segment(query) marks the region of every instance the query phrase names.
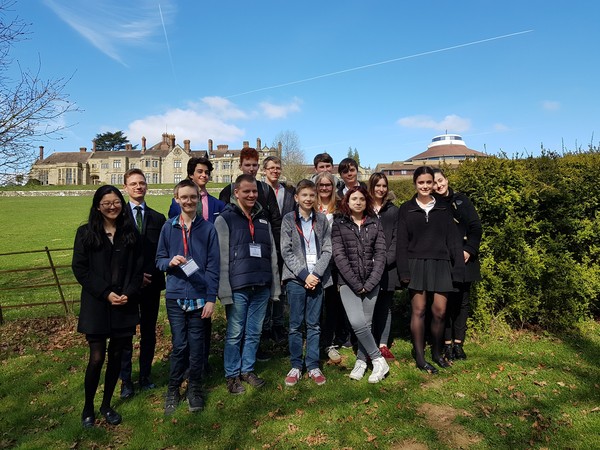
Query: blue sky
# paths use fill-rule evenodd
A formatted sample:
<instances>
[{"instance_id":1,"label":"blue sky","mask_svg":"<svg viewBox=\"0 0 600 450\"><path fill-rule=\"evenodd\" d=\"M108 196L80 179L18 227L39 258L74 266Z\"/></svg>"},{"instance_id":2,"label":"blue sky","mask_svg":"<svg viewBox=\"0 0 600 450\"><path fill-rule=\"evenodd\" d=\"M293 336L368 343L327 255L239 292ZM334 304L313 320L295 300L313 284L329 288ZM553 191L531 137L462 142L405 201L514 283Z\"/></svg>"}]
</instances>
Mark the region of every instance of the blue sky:
<instances>
[{"instance_id":1,"label":"blue sky","mask_svg":"<svg viewBox=\"0 0 600 450\"><path fill-rule=\"evenodd\" d=\"M239 149L244 140L271 145L277 134L287 130L297 133L308 162L317 152L328 151L336 162L347 155L349 146L358 150L363 165L403 160L424 151L433 136L447 132L461 134L470 148L493 154L539 154L540 145L559 151L598 142L600 93L597 83L600 1L477 0L473 1L266 1L84 0L19 0L14 11L33 26L28 40L18 44L11 55L23 67L36 68L40 60L42 77L72 77L66 91L83 112L66 115L67 130L62 140L43 142L47 153L91 148L91 141L98 132L124 130L134 145L145 135L149 146L160 141L162 132L174 133L179 143L190 138L193 149L207 149L207 139Z\"/></svg>"}]
</instances>

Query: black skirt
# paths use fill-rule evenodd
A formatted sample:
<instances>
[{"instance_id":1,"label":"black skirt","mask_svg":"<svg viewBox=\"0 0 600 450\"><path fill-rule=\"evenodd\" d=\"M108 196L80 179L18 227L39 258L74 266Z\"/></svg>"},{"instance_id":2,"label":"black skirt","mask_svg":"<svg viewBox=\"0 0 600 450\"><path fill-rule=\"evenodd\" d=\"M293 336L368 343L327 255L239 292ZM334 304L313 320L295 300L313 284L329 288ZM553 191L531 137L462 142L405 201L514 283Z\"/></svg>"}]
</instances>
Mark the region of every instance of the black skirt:
<instances>
[{"instance_id":1,"label":"black skirt","mask_svg":"<svg viewBox=\"0 0 600 450\"><path fill-rule=\"evenodd\" d=\"M432 292L449 292L453 291L451 271L451 263L447 260L419 259L409 259L409 270L411 278L408 288L414 290Z\"/></svg>"}]
</instances>

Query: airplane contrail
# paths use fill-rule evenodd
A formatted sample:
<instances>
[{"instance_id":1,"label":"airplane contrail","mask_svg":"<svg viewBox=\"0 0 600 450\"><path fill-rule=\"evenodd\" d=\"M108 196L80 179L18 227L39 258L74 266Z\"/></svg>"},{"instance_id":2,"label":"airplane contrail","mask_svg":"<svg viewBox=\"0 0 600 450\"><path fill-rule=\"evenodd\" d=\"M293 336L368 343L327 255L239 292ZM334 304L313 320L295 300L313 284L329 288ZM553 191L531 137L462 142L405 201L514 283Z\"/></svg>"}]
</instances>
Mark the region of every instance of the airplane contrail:
<instances>
[{"instance_id":1,"label":"airplane contrail","mask_svg":"<svg viewBox=\"0 0 600 450\"><path fill-rule=\"evenodd\" d=\"M293 85L350 72L364 69L400 61L419 57L442 52L479 44L496 40L503 39L532 32L535 30L525 30L517 32L499 36L484 39L456 45L439 49L419 53L402 57L374 63L315 76L308 78L256 89L236 94L230 95L224 98L232 98L254 93L278 88Z\"/></svg>"},{"instance_id":2,"label":"airplane contrail","mask_svg":"<svg viewBox=\"0 0 600 450\"><path fill-rule=\"evenodd\" d=\"M165 24L160 3L158 4L159 12L160 16L164 34L168 53L174 79L176 79L176 74L173 61L170 47L169 43Z\"/></svg>"}]
</instances>

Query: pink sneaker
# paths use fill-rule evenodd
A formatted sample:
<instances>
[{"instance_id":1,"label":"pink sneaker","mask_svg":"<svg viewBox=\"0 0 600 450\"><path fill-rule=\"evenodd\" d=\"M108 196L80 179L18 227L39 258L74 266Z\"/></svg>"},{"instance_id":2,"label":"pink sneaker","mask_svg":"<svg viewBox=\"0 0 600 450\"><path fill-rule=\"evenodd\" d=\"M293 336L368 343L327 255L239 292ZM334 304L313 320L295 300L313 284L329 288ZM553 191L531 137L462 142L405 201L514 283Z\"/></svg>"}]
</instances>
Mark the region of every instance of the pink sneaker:
<instances>
[{"instance_id":1,"label":"pink sneaker","mask_svg":"<svg viewBox=\"0 0 600 450\"><path fill-rule=\"evenodd\" d=\"M326 382L326 378L325 377L319 368L316 368L309 371L309 377L318 385L322 385Z\"/></svg>"},{"instance_id":2,"label":"pink sneaker","mask_svg":"<svg viewBox=\"0 0 600 450\"><path fill-rule=\"evenodd\" d=\"M388 347L384 345L379 348L381 354L385 359L387 361L394 361L395 359L395 357L388 348Z\"/></svg>"},{"instance_id":3,"label":"pink sneaker","mask_svg":"<svg viewBox=\"0 0 600 450\"><path fill-rule=\"evenodd\" d=\"M285 379L285 382L286 386L293 386L297 384L301 377L301 370L296 368L292 368L288 373Z\"/></svg>"}]
</instances>

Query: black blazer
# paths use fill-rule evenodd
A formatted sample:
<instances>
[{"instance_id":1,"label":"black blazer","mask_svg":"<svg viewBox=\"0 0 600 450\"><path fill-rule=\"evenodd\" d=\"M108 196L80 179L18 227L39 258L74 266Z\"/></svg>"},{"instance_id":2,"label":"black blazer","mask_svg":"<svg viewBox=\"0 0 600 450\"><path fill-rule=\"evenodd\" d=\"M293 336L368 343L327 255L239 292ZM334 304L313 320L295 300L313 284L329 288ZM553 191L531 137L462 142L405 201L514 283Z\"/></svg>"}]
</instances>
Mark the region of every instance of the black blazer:
<instances>
[{"instance_id":1,"label":"black blazer","mask_svg":"<svg viewBox=\"0 0 600 450\"><path fill-rule=\"evenodd\" d=\"M143 272L152 274L152 283L144 288L146 289L161 290L165 290L165 277L163 272L156 268L156 254L161 230L166 220L165 216L149 207L146 202L144 210L141 238L143 258ZM128 203L129 212L132 214L133 223L136 223L130 204Z\"/></svg>"},{"instance_id":2,"label":"black blazer","mask_svg":"<svg viewBox=\"0 0 600 450\"><path fill-rule=\"evenodd\" d=\"M112 330L135 327L139 321L138 300L143 277L142 258L139 257L142 251L141 240L136 240L135 245L125 246L118 230L114 238L114 244L104 235L102 247L95 249L88 249L84 247L83 240L87 225L83 225L78 228L74 242L72 269L77 280L82 287L81 296L81 302L78 325L78 331L86 334L109 334ZM112 306L106 298L111 291L128 296L129 300L127 304L120 306Z\"/></svg>"}]
</instances>

